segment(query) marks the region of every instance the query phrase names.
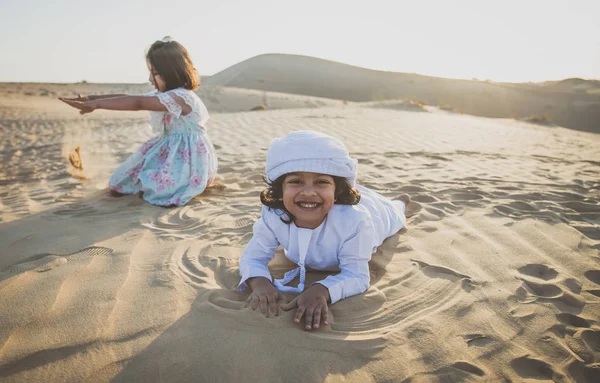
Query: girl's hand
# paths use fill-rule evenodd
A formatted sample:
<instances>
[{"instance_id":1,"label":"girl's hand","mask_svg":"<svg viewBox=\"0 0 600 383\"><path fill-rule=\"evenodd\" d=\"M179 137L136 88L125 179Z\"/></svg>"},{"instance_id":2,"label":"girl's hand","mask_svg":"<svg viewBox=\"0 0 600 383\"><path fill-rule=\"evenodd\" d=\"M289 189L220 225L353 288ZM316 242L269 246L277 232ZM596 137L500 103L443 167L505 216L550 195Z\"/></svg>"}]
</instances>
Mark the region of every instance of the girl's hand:
<instances>
[{"instance_id":1,"label":"girl's hand","mask_svg":"<svg viewBox=\"0 0 600 383\"><path fill-rule=\"evenodd\" d=\"M246 282L252 290L252 293L246 302L246 308L249 304L254 311L258 306L261 312L268 318L269 314L273 316L278 316L278 310L280 303L284 303L286 302L285 298L273 285L267 278L261 277L254 277L256 278L251 278Z\"/></svg>"},{"instance_id":2,"label":"girl's hand","mask_svg":"<svg viewBox=\"0 0 600 383\"><path fill-rule=\"evenodd\" d=\"M321 323L324 325L328 325L328 301L330 301L330 295L328 289L324 286L320 284L315 284L305 291L289 303L281 306L281 310L288 311L297 308L294 320L296 323L300 323L303 315L305 318L305 330L318 329Z\"/></svg>"},{"instance_id":3,"label":"girl's hand","mask_svg":"<svg viewBox=\"0 0 600 383\"><path fill-rule=\"evenodd\" d=\"M77 97L75 98L59 98L60 100L65 101L65 100L76 101L84 102L92 100L92 98L87 96L83 96L79 93Z\"/></svg>"},{"instance_id":4,"label":"girl's hand","mask_svg":"<svg viewBox=\"0 0 600 383\"><path fill-rule=\"evenodd\" d=\"M87 102L79 101L75 100L77 99L59 98L62 101L66 103L71 106L80 110L80 114L84 114L93 112L97 107L95 101L85 101Z\"/></svg>"}]
</instances>

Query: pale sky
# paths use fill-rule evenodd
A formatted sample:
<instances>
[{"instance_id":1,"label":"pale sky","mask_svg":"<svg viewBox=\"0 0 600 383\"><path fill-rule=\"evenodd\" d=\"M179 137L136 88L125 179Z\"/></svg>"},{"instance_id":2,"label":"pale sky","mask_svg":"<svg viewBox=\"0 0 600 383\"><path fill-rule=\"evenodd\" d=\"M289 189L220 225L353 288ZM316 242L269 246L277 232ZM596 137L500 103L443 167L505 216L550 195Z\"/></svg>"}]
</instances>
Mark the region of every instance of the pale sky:
<instances>
[{"instance_id":1,"label":"pale sky","mask_svg":"<svg viewBox=\"0 0 600 383\"><path fill-rule=\"evenodd\" d=\"M210 75L251 57L266 53L289 53L318 57L372 69L415 73L443 77L517 82L554 80L575 77L600 80L600 0L373 0L367 1L337 0L122 0L0 0L0 82L75 82L79 81L144 83L148 77L144 56L146 50L154 40L170 35L187 47L200 74Z\"/></svg>"}]
</instances>

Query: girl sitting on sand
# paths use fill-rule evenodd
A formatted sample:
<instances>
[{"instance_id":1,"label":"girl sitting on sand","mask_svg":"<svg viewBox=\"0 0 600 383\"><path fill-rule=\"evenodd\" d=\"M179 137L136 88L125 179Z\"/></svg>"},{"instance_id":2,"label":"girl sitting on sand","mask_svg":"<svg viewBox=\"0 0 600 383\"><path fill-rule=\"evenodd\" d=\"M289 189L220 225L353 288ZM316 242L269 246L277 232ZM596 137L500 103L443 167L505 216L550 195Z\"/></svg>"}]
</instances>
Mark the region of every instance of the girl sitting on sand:
<instances>
[{"instance_id":1,"label":"girl sitting on sand","mask_svg":"<svg viewBox=\"0 0 600 383\"><path fill-rule=\"evenodd\" d=\"M151 204L163 206L182 206L195 196L203 192L217 174L217 159L214 148L207 134L205 125L209 117L206 107L193 90L199 86L199 78L187 51L181 44L167 37L152 44L147 53L146 60L150 74L149 79L157 91L141 96L116 95L88 96L61 100L80 110L81 114L90 113L97 109L122 110L150 110L150 123L156 135L143 145L122 164L116 170L109 180L110 189L119 193L132 194L143 192L143 198Z\"/></svg>"},{"instance_id":2,"label":"girl sitting on sand","mask_svg":"<svg viewBox=\"0 0 600 383\"><path fill-rule=\"evenodd\" d=\"M324 134L308 131L295 131L280 139L273 140L267 152L266 171L268 186L261 194L262 216L254 225L252 238L241 256L240 265L241 280L239 290L252 290L247 302L254 310L258 307L265 316L278 315L278 306L287 311L296 308L295 322L299 324L303 315L306 330L318 329L321 324L328 325L328 305L348 297L365 292L369 288L370 277L368 263L372 254L384 240L398 232L405 224L405 209L411 198L405 194L390 200L367 188L355 184L357 175L356 160L352 159L343 143L337 139ZM285 273L283 279L273 280L267 266L279 244L283 246L286 256L300 267ZM341 270L338 274L329 276L304 290L306 268L321 270ZM302 293L289 303L282 304L283 297L279 291ZM285 285L299 275L300 282L296 288Z\"/></svg>"}]
</instances>

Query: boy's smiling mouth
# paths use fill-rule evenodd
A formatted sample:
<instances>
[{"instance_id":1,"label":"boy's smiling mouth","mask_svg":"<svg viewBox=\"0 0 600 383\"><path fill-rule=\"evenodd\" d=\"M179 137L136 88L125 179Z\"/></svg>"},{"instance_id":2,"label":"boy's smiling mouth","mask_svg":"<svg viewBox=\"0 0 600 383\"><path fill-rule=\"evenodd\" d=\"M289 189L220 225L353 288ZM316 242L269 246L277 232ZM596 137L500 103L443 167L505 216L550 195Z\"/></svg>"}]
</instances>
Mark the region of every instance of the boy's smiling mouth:
<instances>
[{"instance_id":1,"label":"boy's smiling mouth","mask_svg":"<svg viewBox=\"0 0 600 383\"><path fill-rule=\"evenodd\" d=\"M302 209L314 209L319 207L323 204L318 202L300 201L298 201L294 203Z\"/></svg>"}]
</instances>

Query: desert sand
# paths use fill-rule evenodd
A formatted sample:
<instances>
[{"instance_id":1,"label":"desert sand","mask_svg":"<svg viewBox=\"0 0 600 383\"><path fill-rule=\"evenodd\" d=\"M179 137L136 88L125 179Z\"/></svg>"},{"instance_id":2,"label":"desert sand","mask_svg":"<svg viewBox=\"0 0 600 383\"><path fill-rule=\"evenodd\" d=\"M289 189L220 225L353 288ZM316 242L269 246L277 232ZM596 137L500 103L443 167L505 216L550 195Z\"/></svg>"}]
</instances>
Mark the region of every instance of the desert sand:
<instances>
[{"instance_id":1,"label":"desert sand","mask_svg":"<svg viewBox=\"0 0 600 383\"><path fill-rule=\"evenodd\" d=\"M492 119L447 112L434 107L399 101L356 103L269 92L213 87L199 90L213 115L207 126L220 160L218 184L179 209L150 206L138 196L114 197L107 192L107 180L118 164L151 136L144 112L95 112L84 118L54 98L66 95L149 91L145 86L77 84L2 84L0 91L0 380L7 382L131 382L156 381L233 382L408 382L509 381L600 382L600 135L563 128L540 126L510 119ZM371 259L371 288L364 294L338 302L330 307L331 326L309 333L293 323L291 312L270 319L243 307L248 294L237 292L239 258L252 233L252 224L259 215L266 149L272 138L300 128L322 131L342 139L359 162L359 182L389 197L405 191L413 197L407 229L388 239ZM292 267L279 251L270 269L278 277ZM73 169L67 155L79 145L84 170ZM270 107L263 111L247 111L266 100ZM310 280L322 279L322 273L308 272Z\"/></svg>"}]
</instances>

